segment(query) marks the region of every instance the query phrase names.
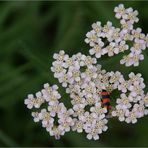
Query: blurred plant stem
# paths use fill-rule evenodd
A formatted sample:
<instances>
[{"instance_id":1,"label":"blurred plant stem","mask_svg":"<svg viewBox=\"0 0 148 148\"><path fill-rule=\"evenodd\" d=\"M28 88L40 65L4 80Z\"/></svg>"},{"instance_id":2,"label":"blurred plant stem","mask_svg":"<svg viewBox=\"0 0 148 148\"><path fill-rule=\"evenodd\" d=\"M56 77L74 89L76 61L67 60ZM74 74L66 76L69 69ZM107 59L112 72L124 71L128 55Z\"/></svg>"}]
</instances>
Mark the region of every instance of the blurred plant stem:
<instances>
[{"instance_id":1,"label":"blurred plant stem","mask_svg":"<svg viewBox=\"0 0 148 148\"><path fill-rule=\"evenodd\" d=\"M13 139L8 136L1 130L0 131L0 141L1 141L6 145L4 146L14 147L18 147L18 145Z\"/></svg>"}]
</instances>

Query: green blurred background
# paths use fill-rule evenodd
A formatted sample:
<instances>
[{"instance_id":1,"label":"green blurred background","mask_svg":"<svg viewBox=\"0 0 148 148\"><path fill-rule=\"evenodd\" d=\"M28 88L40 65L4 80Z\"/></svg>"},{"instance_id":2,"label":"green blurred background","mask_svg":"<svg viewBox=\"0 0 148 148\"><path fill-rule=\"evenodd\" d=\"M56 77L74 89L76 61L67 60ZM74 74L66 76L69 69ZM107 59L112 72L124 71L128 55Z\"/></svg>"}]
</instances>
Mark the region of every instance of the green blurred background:
<instances>
[{"instance_id":1,"label":"green blurred background","mask_svg":"<svg viewBox=\"0 0 148 148\"><path fill-rule=\"evenodd\" d=\"M75 1L71 2L41 2L37 1L31 2L24 1L3 2L1 0L0 5L0 83L0 146L70 146L126 146L148 146L148 116L138 120L138 123L134 125L121 123L116 119L111 119L108 124L109 130L101 135L99 141L90 141L85 138L86 134L79 134L75 132L66 133L58 142L46 132L38 123L34 123L30 115L30 111L24 106L24 99L28 93L34 93L41 89L43 84L47 82L51 84L59 84L57 80L53 78L53 73L49 70L53 59L52 57L53 53L63 49L70 55L80 52L88 54L89 46L84 43L85 35L91 28L91 24L99 20L104 24L105 22L109 20L113 22L114 26L119 26L119 22L115 19L113 10L115 6L120 3L124 3L126 7L131 7L130 6L139 11L139 16L140 20L137 26L141 27L144 33L148 32L147 26L148 14L148 2L140 2L136 1L126 2L117 1L113 2L102 1L84 2ZM122 71L125 76L131 71L142 73L145 80L146 85L148 85L148 72L147 68L148 58L148 52L144 50L145 60L141 62L139 67L134 67L126 68L118 63L122 55L118 55L111 58L104 57L98 60L106 70ZM60 92L63 96L62 99L65 103L70 101L67 94L65 94L65 89L60 87ZM148 91L147 87L144 91Z\"/></svg>"}]
</instances>

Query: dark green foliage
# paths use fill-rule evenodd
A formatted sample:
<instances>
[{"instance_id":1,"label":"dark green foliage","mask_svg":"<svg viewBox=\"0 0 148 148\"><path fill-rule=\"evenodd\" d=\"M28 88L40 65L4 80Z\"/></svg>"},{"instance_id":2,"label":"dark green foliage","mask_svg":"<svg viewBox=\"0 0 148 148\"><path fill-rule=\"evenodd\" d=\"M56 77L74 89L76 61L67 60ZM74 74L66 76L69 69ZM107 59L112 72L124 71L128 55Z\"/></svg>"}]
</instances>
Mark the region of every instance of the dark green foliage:
<instances>
[{"instance_id":1,"label":"dark green foliage","mask_svg":"<svg viewBox=\"0 0 148 148\"><path fill-rule=\"evenodd\" d=\"M1 115L0 124L0 146L72 146L129 146L148 146L148 127L147 129L148 121L148 117L141 118L136 125L128 125L124 123L120 123L116 118L109 121L109 129L106 133L102 134L99 141L90 141L86 139L84 134L78 134L74 132L68 133L58 141L48 135L48 133L38 124L34 123L30 115L30 111L23 105L24 99L28 93L34 93L42 88L42 86L45 82L49 82L51 84L59 84L57 80L53 78L53 73L49 70L53 59L52 58L53 53L63 49L69 54L71 55L78 52L88 54L89 47L84 43L85 33L91 29L91 24L99 20L104 23L109 20L113 22L114 25L119 26L119 22L115 19L113 10L115 6L122 2L117 1L113 2L102 1L96 2L82 2L77 1L73 2L36 2L15 1L11 2L0 2L0 80L0 117ZM146 85L148 85L148 72L147 68L148 58L148 52L144 50L145 60L141 62L139 67L133 68L134 67L127 68L119 64L120 54L112 58L104 57L97 61L107 70L120 70L126 77L130 71L142 73L145 80ZM127 8L130 6L139 11L140 20L137 26L142 27L144 34L148 31L147 26L148 14L147 16L148 2L137 2L132 1L130 2L123 2ZM60 92L63 96L62 100L68 103L69 101L68 95L65 94L65 89L60 87Z\"/></svg>"}]
</instances>

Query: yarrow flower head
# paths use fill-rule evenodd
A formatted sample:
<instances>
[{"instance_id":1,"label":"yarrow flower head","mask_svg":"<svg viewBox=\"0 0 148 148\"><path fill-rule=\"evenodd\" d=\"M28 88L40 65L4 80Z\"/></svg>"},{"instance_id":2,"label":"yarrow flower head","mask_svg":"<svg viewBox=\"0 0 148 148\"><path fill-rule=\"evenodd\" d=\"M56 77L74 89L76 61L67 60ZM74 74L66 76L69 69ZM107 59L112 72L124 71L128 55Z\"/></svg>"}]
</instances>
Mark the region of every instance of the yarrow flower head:
<instances>
[{"instance_id":1,"label":"yarrow flower head","mask_svg":"<svg viewBox=\"0 0 148 148\"><path fill-rule=\"evenodd\" d=\"M131 7L126 9L123 4L119 4L119 6L115 7L114 11L115 13L115 17L120 20L121 28L117 28L113 26L112 22L109 21L103 26L100 21L92 24L92 30L87 33L86 36L85 42L90 45L91 49L90 47L89 53L97 58L101 58L102 56L106 54L110 57L125 51L130 50L130 52L128 55L124 55L122 59L120 61L121 64L125 64L127 66L133 66L131 65L138 66L140 61L144 59L143 53L142 55L142 50L145 50L148 46L147 35L143 34L141 28L138 28L134 29L133 25L139 21L138 16L137 18L138 12L137 10L134 11ZM129 47L128 42L133 42L133 43L132 47ZM103 42L105 38L106 40L107 41Z\"/></svg>"},{"instance_id":2,"label":"yarrow flower head","mask_svg":"<svg viewBox=\"0 0 148 148\"><path fill-rule=\"evenodd\" d=\"M141 74L140 73L136 74L132 72L129 74L129 78L126 80L121 72L117 71L116 72L112 71L109 72L102 68L101 64L97 64L97 58L101 58L102 55L108 54L109 57L113 56L121 52L125 52L126 50L130 50L129 55L125 55L121 60L120 63L129 66L133 65L138 67L139 61L144 59L142 52L148 45L147 35L143 34L141 28L133 29L133 24L138 22L137 14L139 13L131 8L124 8L123 4L120 5L114 9L116 18L120 20L121 28L115 28L109 20L103 27L101 22L97 22L92 25L92 30L86 34L85 42L90 45L91 49L89 51L90 55L85 55L81 53L74 54L71 57L62 50L60 52L53 55L54 60L51 67L51 71L54 73L54 77L58 79L59 83L64 87L66 92L70 98L66 100L71 102L71 107L67 108L61 101L61 96L58 90L58 86L56 85L51 86L47 83L45 84L43 89L35 94L29 94L24 102L28 109L33 109L31 114L33 118L34 122L41 122L43 127L46 129L50 136L55 136L56 139L60 139L66 132L73 131L80 133L85 132L88 139L98 140L101 134L106 131L108 128L107 124L110 118L116 117L120 122L132 123L136 123L138 119L148 114L148 94L144 93L145 84ZM118 90L121 95L117 98L111 95L114 90ZM127 41L133 41L134 43L131 48L127 43ZM116 103L113 108L112 99L116 99ZM103 43L104 39L106 39L106 43ZM91 56L95 55L95 57Z\"/></svg>"}]
</instances>

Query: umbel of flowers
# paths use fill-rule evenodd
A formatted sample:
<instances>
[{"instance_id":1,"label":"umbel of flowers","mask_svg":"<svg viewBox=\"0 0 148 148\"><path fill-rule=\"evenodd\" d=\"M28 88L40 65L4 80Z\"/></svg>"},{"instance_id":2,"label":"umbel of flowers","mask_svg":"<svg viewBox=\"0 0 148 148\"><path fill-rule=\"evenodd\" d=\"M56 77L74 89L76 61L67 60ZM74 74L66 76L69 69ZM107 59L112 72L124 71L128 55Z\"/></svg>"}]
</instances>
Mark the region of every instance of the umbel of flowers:
<instances>
[{"instance_id":1,"label":"umbel of flowers","mask_svg":"<svg viewBox=\"0 0 148 148\"><path fill-rule=\"evenodd\" d=\"M116 17L120 19L121 29L112 26L111 21L102 27L100 21L92 25L93 30L87 33L87 37L85 41L90 44L91 48L90 50L90 55L85 55L81 53L77 53L71 57L63 51L54 54L53 58L54 58L51 69L54 75L65 89L69 96L66 101L71 101L71 108L68 109L61 101L61 96L58 90L58 86L56 85L51 86L47 83L45 84L43 89L35 94L36 95L29 94L25 101L27 108L32 109L32 115L35 122L41 122L43 126L51 136L55 136L56 140L71 130L80 133L85 132L88 139L92 139L96 140L99 139L99 135L107 130L108 128L107 124L109 119L116 117L121 122L132 123L136 123L138 119L148 114L148 94L144 93L145 84L141 74L130 73L127 81L119 71L113 72L114 71L108 72L105 70L98 64L96 59L107 53L108 53L109 57L129 49L131 53L120 61L126 64L126 66L132 66L130 65L138 66L139 60L143 60L142 50L146 48L148 44L147 37L142 33L140 28L133 30L133 23L138 21L137 15L138 13L131 8L125 9L121 3L118 7L115 7ZM101 96L102 88L106 88L106 91L110 93L114 90L118 90L120 93L120 97L116 98L116 105L110 109L109 114L106 108L102 107L101 100ZM133 41L134 45L130 48L126 43L127 39ZM109 43L106 47L101 38L106 38ZM95 57L91 57L91 55L95 55Z\"/></svg>"},{"instance_id":2,"label":"umbel of flowers","mask_svg":"<svg viewBox=\"0 0 148 148\"><path fill-rule=\"evenodd\" d=\"M113 56L122 52L128 50L131 52L127 55L124 55L122 59L120 61L121 64L125 64L125 66L130 66L132 65L137 66L139 65L139 61L144 59L144 57L141 50L145 50L148 45L148 35L143 34L141 28L138 28L134 29L134 23L137 23L139 20L137 16L139 11L135 10L135 12L131 7L126 9L125 9L123 4L121 4L117 7L115 7L114 11L115 13L115 17L120 20L121 28L117 28L112 25L112 22L108 21L103 27L100 21L93 24L92 25L92 30L86 34L86 37L85 42L90 45L90 49L89 52L91 55L95 55L96 58L101 58L102 55L108 54L109 57ZM128 44L128 42L132 42L134 44L130 47ZM106 39L105 44L102 40Z\"/></svg>"}]
</instances>

